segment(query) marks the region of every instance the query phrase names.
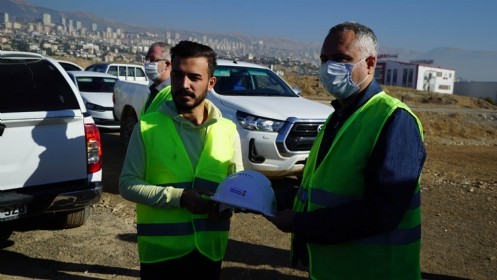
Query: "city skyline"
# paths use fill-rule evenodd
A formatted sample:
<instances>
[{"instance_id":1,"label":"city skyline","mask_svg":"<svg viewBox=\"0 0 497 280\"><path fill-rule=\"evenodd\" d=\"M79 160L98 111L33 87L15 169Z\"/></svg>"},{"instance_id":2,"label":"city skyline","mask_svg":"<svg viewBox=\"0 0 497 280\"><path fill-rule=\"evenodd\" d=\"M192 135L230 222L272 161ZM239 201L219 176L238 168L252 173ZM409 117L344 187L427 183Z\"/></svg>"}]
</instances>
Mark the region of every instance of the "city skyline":
<instances>
[{"instance_id":1,"label":"city skyline","mask_svg":"<svg viewBox=\"0 0 497 280\"><path fill-rule=\"evenodd\" d=\"M215 49L221 57L231 59L246 59L266 57L272 63L278 63L284 61L298 61L297 65L304 63L319 64L319 58L320 44L311 45L283 37L264 37L241 33L224 33L206 32L183 29L175 29L171 26L164 28L155 28L132 25L128 23L113 20L108 17L101 17L90 12L72 11L64 11L48 7L29 4L26 0L3 0L6 4L3 9L12 13L11 21L18 22L17 28L24 24L30 23L31 27L27 25L22 27L53 36L51 40L65 40L66 36L82 39L83 46L91 46L98 42L99 38L105 38L111 41L106 41L107 46L101 46L101 50L109 50L110 46L119 51L143 52L152 41L163 40L173 45L180 40L195 40L209 45ZM418 63L432 64L436 67L456 70L456 76L458 80L469 81L497 81L497 50L484 51L461 49L456 46L438 47L424 52L383 45L380 40L380 57L404 62L419 61L430 61ZM44 13L51 14L51 25L43 25ZM66 27L72 21L73 28L60 28L64 19ZM98 33L93 32L97 23L98 21ZM64 47L67 51L72 52L76 51ZM85 53L79 54L86 57Z\"/></svg>"},{"instance_id":2,"label":"city skyline","mask_svg":"<svg viewBox=\"0 0 497 280\"><path fill-rule=\"evenodd\" d=\"M230 33L242 33L254 36L282 37L305 43L320 44L331 26L346 20L357 21L369 26L375 31L381 46L408 49L421 52L440 47L449 47L469 50L488 51L497 51L497 40L492 29L497 23L494 13L497 8L497 2L489 0L463 1L457 2L442 0L433 1L425 0L402 2L390 0L382 0L374 2L359 0L348 6L343 6L343 2L322 0L299 1L295 0L252 1L226 0L211 1L197 0L170 0L166 1L154 0L145 3L126 0L86 1L40 0L27 0L30 4L66 12L88 12L104 18L138 26L186 30L199 32Z\"/></svg>"}]
</instances>

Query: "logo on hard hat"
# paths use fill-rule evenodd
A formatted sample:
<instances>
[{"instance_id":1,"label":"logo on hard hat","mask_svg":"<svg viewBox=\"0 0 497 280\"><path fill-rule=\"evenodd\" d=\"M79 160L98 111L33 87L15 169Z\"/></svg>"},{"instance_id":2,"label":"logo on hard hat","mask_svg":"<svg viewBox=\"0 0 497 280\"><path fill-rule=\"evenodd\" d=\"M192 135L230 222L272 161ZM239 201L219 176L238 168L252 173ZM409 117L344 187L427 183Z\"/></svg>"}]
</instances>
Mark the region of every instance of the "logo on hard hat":
<instances>
[{"instance_id":1,"label":"logo on hard hat","mask_svg":"<svg viewBox=\"0 0 497 280\"><path fill-rule=\"evenodd\" d=\"M243 190L236 187L231 187L230 190L230 192L237 194L241 196L245 196L246 194L246 190Z\"/></svg>"},{"instance_id":2,"label":"logo on hard hat","mask_svg":"<svg viewBox=\"0 0 497 280\"><path fill-rule=\"evenodd\" d=\"M231 206L242 209L250 210L270 216L274 216L276 209L276 200L270 180L261 173L256 171L249 170L245 170L230 175L221 182L220 183L211 199L218 202Z\"/></svg>"}]
</instances>

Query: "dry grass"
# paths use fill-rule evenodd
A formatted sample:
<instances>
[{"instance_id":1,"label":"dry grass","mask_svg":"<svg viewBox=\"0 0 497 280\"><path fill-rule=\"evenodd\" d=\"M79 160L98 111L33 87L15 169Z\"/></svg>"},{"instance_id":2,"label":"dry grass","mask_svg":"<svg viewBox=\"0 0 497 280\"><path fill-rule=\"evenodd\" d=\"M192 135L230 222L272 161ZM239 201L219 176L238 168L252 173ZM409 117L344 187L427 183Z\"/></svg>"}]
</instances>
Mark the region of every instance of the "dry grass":
<instances>
[{"instance_id":1,"label":"dry grass","mask_svg":"<svg viewBox=\"0 0 497 280\"><path fill-rule=\"evenodd\" d=\"M386 92L412 106L443 106L449 108L476 108L497 110L497 106L481 99L451 94L442 94L416 90L409 88L394 86L382 86ZM299 76L288 74L284 77L290 85L298 87L302 90L302 96L310 99L323 100L330 100L333 98L328 94L327 94L321 85L317 76Z\"/></svg>"},{"instance_id":2,"label":"dry grass","mask_svg":"<svg viewBox=\"0 0 497 280\"><path fill-rule=\"evenodd\" d=\"M497 106L481 99L451 94L443 94L420 91L409 88L390 86L383 86L384 90L391 95L403 101L414 110L416 114L422 122L424 130L426 143L465 145L497 145ZM330 100L333 98L325 92L324 88L320 85L318 77L285 75L285 79L293 86L299 87L302 91L302 95L307 98L317 100Z\"/></svg>"}]
</instances>

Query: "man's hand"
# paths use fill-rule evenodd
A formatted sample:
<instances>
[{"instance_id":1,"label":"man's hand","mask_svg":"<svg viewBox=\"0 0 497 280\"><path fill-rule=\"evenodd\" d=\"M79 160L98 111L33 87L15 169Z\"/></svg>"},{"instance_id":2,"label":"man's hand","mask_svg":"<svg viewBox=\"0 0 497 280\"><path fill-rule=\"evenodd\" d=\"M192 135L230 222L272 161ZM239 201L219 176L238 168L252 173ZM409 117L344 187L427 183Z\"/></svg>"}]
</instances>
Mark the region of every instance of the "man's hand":
<instances>
[{"instance_id":1,"label":"man's hand","mask_svg":"<svg viewBox=\"0 0 497 280\"><path fill-rule=\"evenodd\" d=\"M228 220L232 217L233 213L233 209L231 208L224 209L222 212L219 208L220 204L216 202L208 213L208 216L209 220L215 221L222 220Z\"/></svg>"},{"instance_id":2,"label":"man's hand","mask_svg":"<svg viewBox=\"0 0 497 280\"><path fill-rule=\"evenodd\" d=\"M294 211L290 209L284 209L286 210L278 211L274 217L272 217L264 215L265 218L271 222L280 230L284 232L293 232L294 230Z\"/></svg>"},{"instance_id":3,"label":"man's hand","mask_svg":"<svg viewBox=\"0 0 497 280\"><path fill-rule=\"evenodd\" d=\"M181 207L185 208L194 214L206 214L212 209L214 202L208 198L213 194L205 190L197 189L185 189L182 194L180 200Z\"/></svg>"}]
</instances>

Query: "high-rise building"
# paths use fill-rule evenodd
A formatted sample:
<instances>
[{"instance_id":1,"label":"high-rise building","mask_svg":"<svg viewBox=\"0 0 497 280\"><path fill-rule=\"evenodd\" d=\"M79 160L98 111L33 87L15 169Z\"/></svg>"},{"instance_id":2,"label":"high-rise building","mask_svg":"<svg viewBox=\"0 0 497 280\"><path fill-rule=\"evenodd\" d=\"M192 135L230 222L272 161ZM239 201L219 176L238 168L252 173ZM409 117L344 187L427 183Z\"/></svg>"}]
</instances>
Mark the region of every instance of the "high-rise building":
<instances>
[{"instance_id":1,"label":"high-rise building","mask_svg":"<svg viewBox=\"0 0 497 280\"><path fill-rule=\"evenodd\" d=\"M9 14L8 13L4 13L4 23L8 23L9 21Z\"/></svg>"},{"instance_id":2,"label":"high-rise building","mask_svg":"<svg viewBox=\"0 0 497 280\"><path fill-rule=\"evenodd\" d=\"M96 23L92 23L92 31L95 32L97 31L97 24Z\"/></svg>"},{"instance_id":3,"label":"high-rise building","mask_svg":"<svg viewBox=\"0 0 497 280\"><path fill-rule=\"evenodd\" d=\"M47 13L44 13L43 16L43 24L46 25L51 25L51 15Z\"/></svg>"}]
</instances>

